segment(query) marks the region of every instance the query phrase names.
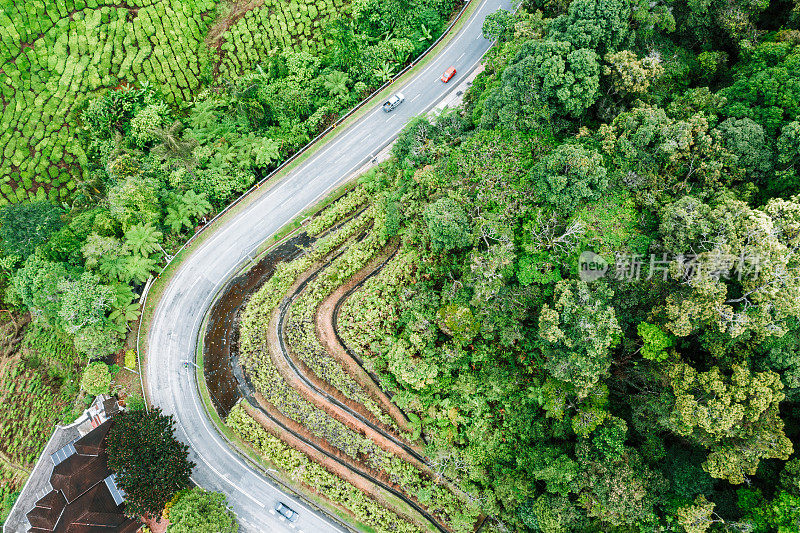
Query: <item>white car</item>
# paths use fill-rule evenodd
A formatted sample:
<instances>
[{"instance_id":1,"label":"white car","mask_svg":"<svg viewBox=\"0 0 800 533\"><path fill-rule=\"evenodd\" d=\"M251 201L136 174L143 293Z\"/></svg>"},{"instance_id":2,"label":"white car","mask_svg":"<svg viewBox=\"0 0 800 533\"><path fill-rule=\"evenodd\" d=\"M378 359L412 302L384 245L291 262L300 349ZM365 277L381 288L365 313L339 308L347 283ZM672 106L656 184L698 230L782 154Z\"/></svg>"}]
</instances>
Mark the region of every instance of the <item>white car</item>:
<instances>
[{"instance_id":1,"label":"white car","mask_svg":"<svg viewBox=\"0 0 800 533\"><path fill-rule=\"evenodd\" d=\"M287 520L290 522L296 522L299 517L298 513L281 502L279 501L274 510L278 513L280 520Z\"/></svg>"},{"instance_id":2,"label":"white car","mask_svg":"<svg viewBox=\"0 0 800 533\"><path fill-rule=\"evenodd\" d=\"M389 112L393 110L403 102L405 98L403 94L398 92L387 100L382 106L384 112Z\"/></svg>"}]
</instances>

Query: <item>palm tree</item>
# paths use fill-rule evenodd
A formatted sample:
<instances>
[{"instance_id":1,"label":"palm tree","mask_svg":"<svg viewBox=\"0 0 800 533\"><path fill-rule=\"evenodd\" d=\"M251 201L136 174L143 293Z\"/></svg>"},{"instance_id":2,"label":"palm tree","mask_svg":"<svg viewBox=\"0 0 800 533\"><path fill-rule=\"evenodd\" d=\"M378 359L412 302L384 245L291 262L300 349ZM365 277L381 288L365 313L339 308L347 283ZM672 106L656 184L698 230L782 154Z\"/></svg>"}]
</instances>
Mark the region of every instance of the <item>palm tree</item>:
<instances>
[{"instance_id":1,"label":"palm tree","mask_svg":"<svg viewBox=\"0 0 800 533\"><path fill-rule=\"evenodd\" d=\"M422 24L420 30L422 37L419 38L419 41L424 41L429 40L432 38L432 34L430 30L427 28L425 24Z\"/></svg>"},{"instance_id":2,"label":"palm tree","mask_svg":"<svg viewBox=\"0 0 800 533\"><path fill-rule=\"evenodd\" d=\"M346 73L336 70L334 70L325 76L324 85L325 89L329 91L329 96L339 96L346 97L349 93L348 84L351 80Z\"/></svg>"},{"instance_id":3,"label":"palm tree","mask_svg":"<svg viewBox=\"0 0 800 533\"><path fill-rule=\"evenodd\" d=\"M185 205L180 203L172 207L167 207L167 213L164 222L170 229L172 233L180 233L184 225L188 228L192 227L192 222Z\"/></svg>"},{"instance_id":4,"label":"palm tree","mask_svg":"<svg viewBox=\"0 0 800 533\"><path fill-rule=\"evenodd\" d=\"M182 195L181 200L182 204L186 206L186 209L189 216L198 218L207 213L211 210L211 205L208 201L205 193L197 194L194 190L190 190Z\"/></svg>"},{"instance_id":5,"label":"palm tree","mask_svg":"<svg viewBox=\"0 0 800 533\"><path fill-rule=\"evenodd\" d=\"M120 333L125 333L127 327L127 323L139 317L139 311L140 301L134 301L138 296L127 283L114 283L114 300L111 305L112 311L109 315L110 327Z\"/></svg>"},{"instance_id":6,"label":"palm tree","mask_svg":"<svg viewBox=\"0 0 800 533\"><path fill-rule=\"evenodd\" d=\"M394 73L394 67L389 61L384 61L380 69L374 69L373 74L377 77L383 82L391 80Z\"/></svg>"},{"instance_id":7,"label":"palm tree","mask_svg":"<svg viewBox=\"0 0 800 533\"><path fill-rule=\"evenodd\" d=\"M121 258L122 266L122 271L120 275L120 280L126 282L135 281L139 283L144 283L149 277L151 273L155 268L155 260L139 255L129 255Z\"/></svg>"},{"instance_id":8,"label":"palm tree","mask_svg":"<svg viewBox=\"0 0 800 533\"><path fill-rule=\"evenodd\" d=\"M134 253L144 256L148 256L159 247L159 241L163 234L155 228L149 223L146 224L137 224L130 227L125 233L125 239L128 246Z\"/></svg>"},{"instance_id":9,"label":"palm tree","mask_svg":"<svg viewBox=\"0 0 800 533\"><path fill-rule=\"evenodd\" d=\"M103 255L98 258L98 264L100 272L107 276L110 279L123 279L125 267L124 264L124 258L129 256L114 254L116 255Z\"/></svg>"},{"instance_id":10,"label":"palm tree","mask_svg":"<svg viewBox=\"0 0 800 533\"><path fill-rule=\"evenodd\" d=\"M123 327L121 333L125 333L125 325L129 322L135 320L140 314L139 308L140 304L139 302L131 302L124 306L124 307L113 309L109 316L109 320L113 323Z\"/></svg>"},{"instance_id":11,"label":"palm tree","mask_svg":"<svg viewBox=\"0 0 800 533\"><path fill-rule=\"evenodd\" d=\"M90 201L95 202L106 197L106 186L101 172L86 172L84 178L79 180L77 184L78 190Z\"/></svg>"},{"instance_id":12,"label":"palm tree","mask_svg":"<svg viewBox=\"0 0 800 533\"><path fill-rule=\"evenodd\" d=\"M155 128L149 131L159 141L153 147L150 152L157 160L162 161L174 158L182 161L188 166L192 166L194 162L193 151L197 145L197 141L192 138L185 139L180 134L184 124L177 120L167 129Z\"/></svg>"},{"instance_id":13,"label":"palm tree","mask_svg":"<svg viewBox=\"0 0 800 533\"><path fill-rule=\"evenodd\" d=\"M280 143L273 139L265 137L261 137L254 143L252 147L256 166L260 166L261 167L270 165L272 162L280 159Z\"/></svg>"}]
</instances>

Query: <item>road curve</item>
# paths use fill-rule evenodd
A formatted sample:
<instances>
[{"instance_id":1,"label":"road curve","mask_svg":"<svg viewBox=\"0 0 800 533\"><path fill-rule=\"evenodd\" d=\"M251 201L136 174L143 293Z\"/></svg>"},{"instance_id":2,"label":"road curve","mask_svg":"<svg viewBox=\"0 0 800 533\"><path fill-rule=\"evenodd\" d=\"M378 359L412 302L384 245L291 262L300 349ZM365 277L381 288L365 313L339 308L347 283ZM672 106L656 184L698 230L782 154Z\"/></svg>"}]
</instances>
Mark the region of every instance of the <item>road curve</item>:
<instances>
[{"instance_id":1,"label":"road curve","mask_svg":"<svg viewBox=\"0 0 800 533\"><path fill-rule=\"evenodd\" d=\"M145 375L149 401L177 419L177 437L190 446L190 459L197 463L192 479L202 487L224 493L240 520L242 531L254 533L300 531L307 533L342 532L342 527L324 515L316 513L300 501L284 493L226 444L206 415L197 388L194 371L183 367L181 362L194 357L200 326L218 291L242 265L248 254L309 206L313 204L363 166L388 142L396 136L408 120L431 109L466 75L476 68L491 44L482 36L481 25L486 16L499 8L512 9L510 0L473 0L481 3L455 37L422 70L396 89L405 95L406 101L391 113L384 113L377 103L373 109L338 134L275 185L253 192L256 197L234 217L218 228L184 260L166 288L156 307L148 334ZM285 502L299 512L300 518L291 529L270 512L277 501ZM440 83L439 76L449 66L455 66L459 72L449 84Z\"/></svg>"}]
</instances>

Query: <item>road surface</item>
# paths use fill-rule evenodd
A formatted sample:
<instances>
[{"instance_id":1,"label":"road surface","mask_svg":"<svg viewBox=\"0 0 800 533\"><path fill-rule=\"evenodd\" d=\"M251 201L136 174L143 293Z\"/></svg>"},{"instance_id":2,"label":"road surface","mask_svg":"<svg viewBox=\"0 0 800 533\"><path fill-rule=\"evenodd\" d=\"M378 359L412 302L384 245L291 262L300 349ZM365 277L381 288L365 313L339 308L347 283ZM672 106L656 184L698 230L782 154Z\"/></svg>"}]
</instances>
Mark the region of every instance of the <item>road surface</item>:
<instances>
[{"instance_id":1,"label":"road surface","mask_svg":"<svg viewBox=\"0 0 800 533\"><path fill-rule=\"evenodd\" d=\"M226 444L206 415L197 390L194 370L183 366L182 361L193 359L201 323L217 292L240 267L247 254L367 163L390 141L394 139L409 119L431 109L477 66L491 43L482 37L481 25L486 16L499 8L512 9L509 0L473 0L481 3L449 44L417 74L395 89L405 95L405 102L390 113L383 112L378 101L374 109L343 130L279 182L254 193L257 197L237 215L219 228L185 259L165 290L155 311L149 331L145 373L149 401L177 419L177 437L190 446L190 459L197 463L192 479L204 488L225 493L240 521L242 531L256 533L298 531L306 533L342 532L342 527L324 515L316 513L301 502L285 494ZM293 528L280 521L270 512L278 501L283 501L301 514ZM458 73L447 85L438 80L449 66L456 66Z\"/></svg>"}]
</instances>

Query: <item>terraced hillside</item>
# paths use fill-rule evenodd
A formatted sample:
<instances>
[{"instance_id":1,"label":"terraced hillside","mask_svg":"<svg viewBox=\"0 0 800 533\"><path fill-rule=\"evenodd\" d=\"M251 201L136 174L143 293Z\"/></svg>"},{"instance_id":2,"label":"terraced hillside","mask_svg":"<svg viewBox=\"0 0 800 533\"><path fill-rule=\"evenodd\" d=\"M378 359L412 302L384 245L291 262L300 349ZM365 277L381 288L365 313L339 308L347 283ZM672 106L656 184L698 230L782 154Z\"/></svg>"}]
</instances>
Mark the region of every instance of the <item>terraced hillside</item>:
<instances>
[{"instance_id":1,"label":"terraced hillside","mask_svg":"<svg viewBox=\"0 0 800 533\"><path fill-rule=\"evenodd\" d=\"M376 209L365 206L370 194L361 186L331 206L308 226L307 232L317 239L304 255L279 267L274 274L251 299L242 317L240 335L240 361L255 387L253 398L257 406L241 401L227 418L227 424L271 462L286 469L290 475L352 513L357 520L381 531L472 531L482 518L479 503L446 460L434 460L426 454L425 437L409 419L419 419L417 414L400 410L375 375L361 365L361 357L341 342L336 319L340 306L362 281L407 259L396 241L385 237L385 217L378 216ZM291 453L290 448L302 452L302 457ZM348 483L333 482L334 475Z\"/></svg>"},{"instance_id":2,"label":"terraced hillside","mask_svg":"<svg viewBox=\"0 0 800 533\"><path fill-rule=\"evenodd\" d=\"M37 1L30 2L4 1L0 15L0 86L3 110L0 146L3 155L0 170L0 204L31 198L66 199L82 177L86 156L77 136L76 112L87 98L99 89L118 86L122 82L158 85L169 102L185 102L199 85L203 67L203 40L208 24L213 18L214 0L134 0L129 3L93 0Z\"/></svg>"},{"instance_id":3,"label":"terraced hillside","mask_svg":"<svg viewBox=\"0 0 800 533\"><path fill-rule=\"evenodd\" d=\"M81 128L79 116L87 101L102 90L130 84L155 86L168 104L188 106L200 87L214 81L219 74L233 77L287 48L315 52L323 45L322 28L328 19L342 9L342 0L249 3L243 6L215 0L131 0L123 3L106 0L80 0L17 2L4 0L0 12L0 102L2 106L2 129L0 139L0 205L30 199L68 200L86 175L87 157L80 139Z\"/></svg>"}]
</instances>

